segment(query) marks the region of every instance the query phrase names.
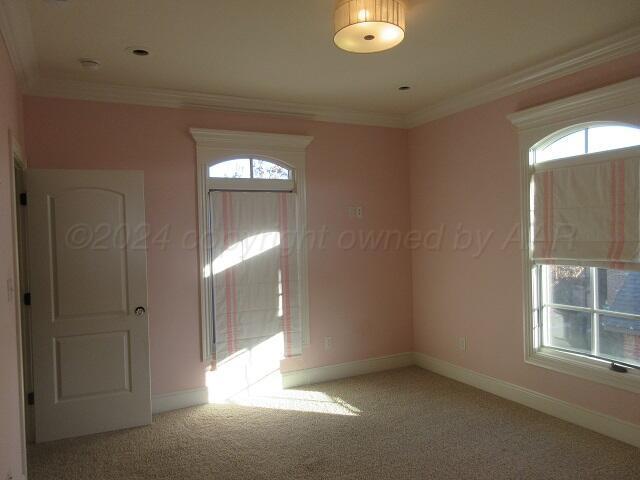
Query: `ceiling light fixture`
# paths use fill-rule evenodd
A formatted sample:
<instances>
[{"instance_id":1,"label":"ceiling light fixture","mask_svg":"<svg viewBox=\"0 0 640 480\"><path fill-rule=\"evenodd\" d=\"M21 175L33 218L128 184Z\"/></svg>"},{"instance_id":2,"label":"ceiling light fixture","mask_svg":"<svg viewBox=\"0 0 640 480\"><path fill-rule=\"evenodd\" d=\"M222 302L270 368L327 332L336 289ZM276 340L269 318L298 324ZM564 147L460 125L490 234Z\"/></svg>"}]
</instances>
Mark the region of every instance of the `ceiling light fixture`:
<instances>
[{"instance_id":1,"label":"ceiling light fixture","mask_svg":"<svg viewBox=\"0 0 640 480\"><path fill-rule=\"evenodd\" d=\"M334 15L334 24L335 30L334 42L340 48L349 52L358 53L372 53L392 49L404 40L406 24L405 15L405 6L403 0L338 0Z\"/></svg>"}]
</instances>

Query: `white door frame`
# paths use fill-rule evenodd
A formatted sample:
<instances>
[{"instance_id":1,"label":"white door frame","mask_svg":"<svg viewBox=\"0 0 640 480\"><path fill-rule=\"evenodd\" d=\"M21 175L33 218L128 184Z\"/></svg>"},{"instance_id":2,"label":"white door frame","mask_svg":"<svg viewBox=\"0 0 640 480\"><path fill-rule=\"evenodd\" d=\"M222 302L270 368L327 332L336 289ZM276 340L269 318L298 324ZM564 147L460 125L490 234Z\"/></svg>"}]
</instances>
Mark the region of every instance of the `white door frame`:
<instances>
[{"instance_id":1,"label":"white door frame","mask_svg":"<svg viewBox=\"0 0 640 480\"><path fill-rule=\"evenodd\" d=\"M15 167L26 170L26 161L20 144L11 131L9 131L9 137L11 161L10 166L10 185L11 207L12 235L13 239L12 243L12 247L14 258L14 267L12 285L14 296L14 302L16 321L16 331L19 391L19 416L21 441L22 467L21 478L26 480L27 476L26 428L25 425L25 403L24 380L22 325L22 304L20 282L20 253L18 241L18 210L20 207L16 202L16 188Z\"/></svg>"}]
</instances>

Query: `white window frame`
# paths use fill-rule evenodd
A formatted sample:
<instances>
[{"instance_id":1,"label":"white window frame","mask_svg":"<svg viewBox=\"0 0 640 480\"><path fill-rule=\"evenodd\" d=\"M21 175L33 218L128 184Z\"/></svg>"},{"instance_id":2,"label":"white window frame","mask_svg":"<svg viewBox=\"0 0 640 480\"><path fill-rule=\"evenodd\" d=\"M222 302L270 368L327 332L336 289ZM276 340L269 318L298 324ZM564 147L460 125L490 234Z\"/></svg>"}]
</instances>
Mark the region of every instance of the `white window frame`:
<instances>
[{"instance_id":1,"label":"white window frame","mask_svg":"<svg viewBox=\"0 0 640 480\"><path fill-rule=\"evenodd\" d=\"M308 345L310 341L308 301L308 257L306 237L307 226L306 199L306 150L314 137L305 136L191 128L190 132L196 143L198 212L200 305L201 315L201 350L203 362L210 362L216 353L212 347L214 310L211 302L212 278L205 276L206 266L211 263L210 210L208 196L211 189L221 189L261 191L294 191L297 197L298 255L300 274L300 294L303 337L303 345ZM255 179L209 178L209 166L235 158L253 158L267 160L292 170L292 179L285 180L267 179Z\"/></svg>"},{"instance_id":2,"label":"white window frame","mask_svg":"<svg viewBox=\"0 0 640 480\"><path fill-rule=\"evenodd\" d=\"M623 124L640 127L640 77L630 80L511 114L508 118L518 130L520 150L521 178L521 230L523 277L524 353L526 363L633 392L640 392L640 370L630 368L626 374L614 372L609 368L611 362L576 354L546 348L540 345L535 331L536 321L533 310L533 273L535 265L531 257L530 218L531 201L530 187L533 171L533 150L547 144L561 132L565 134L573 129L577 130L588 124ZM618 149L586 155L617 155ZM540 165L551 165L556 161L547 161Z\"/></svg>"}]
</instances>

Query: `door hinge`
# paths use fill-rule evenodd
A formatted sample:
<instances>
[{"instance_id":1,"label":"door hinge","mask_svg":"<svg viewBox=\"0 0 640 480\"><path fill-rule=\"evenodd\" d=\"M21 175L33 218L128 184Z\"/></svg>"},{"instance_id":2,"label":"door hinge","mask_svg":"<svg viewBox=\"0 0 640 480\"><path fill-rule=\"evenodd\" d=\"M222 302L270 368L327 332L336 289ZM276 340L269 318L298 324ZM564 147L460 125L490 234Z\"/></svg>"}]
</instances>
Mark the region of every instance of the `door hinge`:
<instances>
[{"instance_id":1,"label":"door hinge","mask_svg":"<svg viewBox=\"0 0 640 480\"><path fill-rule=\"evenodd\" d=\"M19 197L20 205L25 206L27 205L27 193L20 193Z\"/></svg>"},{"instance_id":2,"label":"door hinge","mask_svg":"<svg viewBox=\"0 0 640 480\"><path fill-rule=\"evenodd\" d=\"M29 293L25 293L23 296L23 301L24 305L29 306L31 305L31 294Z\"/></svg>"},{"instance_id":3,"label":"door hinge","mask_svg":"<svg viewBox=\"0 0 640 480\"><path fill-rule=\"evenodd\" d=\"M27 404L30 405L34 405L35 401L34 394L34 392L29 392L27 396Z\"/></svg>"}]
</instances>

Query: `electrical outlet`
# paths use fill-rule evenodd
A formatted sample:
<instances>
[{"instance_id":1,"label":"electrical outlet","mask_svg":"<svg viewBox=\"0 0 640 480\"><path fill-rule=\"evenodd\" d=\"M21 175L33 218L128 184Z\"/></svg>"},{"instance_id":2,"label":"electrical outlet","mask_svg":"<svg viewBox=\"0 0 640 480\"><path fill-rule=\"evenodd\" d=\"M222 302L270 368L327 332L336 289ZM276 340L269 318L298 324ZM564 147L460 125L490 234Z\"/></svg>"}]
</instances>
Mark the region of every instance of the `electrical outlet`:
<instances>
[{"instance_id":1,"label":"electrical outlet","mask_svg":"<svg viewBox=\"0 0 640 480\"><path fill-rule=\"evenodd\" d=\"M353 218L362 219L363 217L363 207L359 206L351 206L349 207L348 208L348 214L349 218Z\"/></svg>"},{"instance_id":2,"label":"electrical outlet","mask_svg":"<svg viewBox=\"0 0 640 480\"><path fill-rule=\"evenodd\" d=\"M325 351L328 351L332 349L333 347L333 341L332 337L328 337L327 335L324 340L324 347Z\"/></svg>"},{"instance_id":3,"label":"electrical outlet","mask_svg":"<svg viewBox=\"0 0 640 480\"><path fill-rule=\"evenodd\" d=\"M467 338L465 337L459 337L458 340L458 346L461 351L466 351L467 349Z\"/></svg>"}]
</instances>

